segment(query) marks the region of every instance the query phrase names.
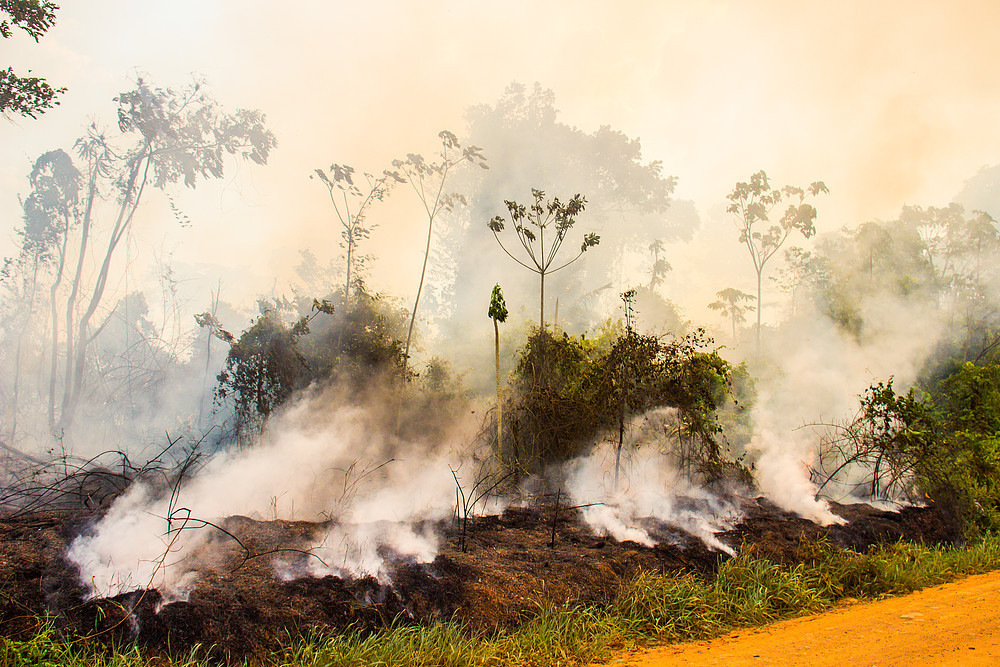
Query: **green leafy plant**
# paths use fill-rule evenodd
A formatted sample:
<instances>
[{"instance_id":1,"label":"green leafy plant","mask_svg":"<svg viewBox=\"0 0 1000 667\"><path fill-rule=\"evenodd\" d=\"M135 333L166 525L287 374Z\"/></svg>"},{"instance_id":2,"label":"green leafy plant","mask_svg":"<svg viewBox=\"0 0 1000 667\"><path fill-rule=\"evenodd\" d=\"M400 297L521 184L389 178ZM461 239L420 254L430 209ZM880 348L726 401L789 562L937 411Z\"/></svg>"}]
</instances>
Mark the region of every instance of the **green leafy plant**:
<instances>
[{"instance_id":1,"label":"green leafy plant","mask_svg":"<svg viewBox=\"0 0 1000 667\"><path fill-rule=\"evenodd\" d=\"M586 199L579 194L574 195L570 200L564 203L557 197L546 201L544 191L531 189L533 202L527 206L509 200L505 202L517 240L526 256L525 262L517 258L504 244L500 237L506 222L502 216L494 216L488 224L502 250L518 264L539 275L540 286L539 317L539 328L545 328L544 310L545 284L546 276L565 268L580 258L584 252L600 243L600 237L594 233L585 233L578 253L569 260L557 265L556 258L569 232L576 223L576 217L585 210ZM549 231L548 245L546 245L546 235Z\"/></svg>"}]
</instances>

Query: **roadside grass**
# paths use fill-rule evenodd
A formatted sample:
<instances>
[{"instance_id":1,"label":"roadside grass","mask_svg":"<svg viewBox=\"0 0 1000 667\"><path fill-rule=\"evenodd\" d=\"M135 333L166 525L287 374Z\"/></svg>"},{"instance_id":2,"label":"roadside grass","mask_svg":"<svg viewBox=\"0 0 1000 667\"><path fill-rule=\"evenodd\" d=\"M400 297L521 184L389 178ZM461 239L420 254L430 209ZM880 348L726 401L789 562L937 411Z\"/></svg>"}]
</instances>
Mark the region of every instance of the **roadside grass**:
<instances>
[{"instance_id":1,"label":"roadside grass","mask_svg":"<svg viewBox=\"0 0 1000 667\"><path fill-rule=\"evenodd\" d=\"M837 548L825 542L805 544L807 559L793 566L782 566L756 555L753 548L740 549L740 555L723 563L711 581L693 574L644 573L622 588L615 600L604 606L540 606L536 616L514 631L483 636L468 632L456 623L440 623L427 626L400 625L375 634L352 631L294 639L288 647L258 663L266 667L443 666L535 667L581 665L610 658L623 650L647 644L711 637L733 629L766 624L780 619L826 609L847 598L866 600L909 592L964 576L1000 569L1000 536L989 532L963 547L930 547L902 542L863 553ZM40 622L40 631L28 642L0 639L0 664L20 667L29 665L83 667L189 667L219 663L219 659L209 660L199 651L169 659L144 657L140 649L130 644L111 651L61 638L51 622Z\"/></svg>"}]
</instances>

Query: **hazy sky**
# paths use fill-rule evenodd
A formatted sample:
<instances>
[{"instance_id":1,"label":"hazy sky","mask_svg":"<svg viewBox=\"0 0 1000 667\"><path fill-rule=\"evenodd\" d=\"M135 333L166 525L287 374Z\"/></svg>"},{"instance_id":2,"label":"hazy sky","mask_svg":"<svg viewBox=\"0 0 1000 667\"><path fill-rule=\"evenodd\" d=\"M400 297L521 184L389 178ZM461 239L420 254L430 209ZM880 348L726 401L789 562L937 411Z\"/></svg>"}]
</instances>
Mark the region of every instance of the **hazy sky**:
<instances>
[{"instance_id":1,"label":"hazy sky","mask_svg":"<svg viewBox=\"0 0 1000 667\"><path fill-rule=\"evenodd\" d=\"M894 215L904 203L944 205L979 168L1000 162L1000 44L1000 5L992 2L589 2L584 0L483 3L471 1L269 2L224 0L92 0L62 4L56 25L37 45L20 35L4 42L1 60L69 87L60 107L36 119L0 120L0 254L11 255L26 174L37 155L56 147L69 148L91 119L113 127L115 97L139 71L161 86L182 86L193 72L204 77L223 106L262 108L280 142L268 166L231 169L222 182L200 184L197 192L176 194L193 227L179 230L162 200L151 198L133 250L140 261L172 252L179 263L253 267L255 278L228 283L231 290L269 290L274 276L286 277L299 249L310 245L322 260L334 255L336 239L324 190L308 177L313 168L340 161L378 172L393 158L434 149L438 130L449 128L461 135L467 106L495 101L512 80L554 89L561 120L589 132L604 124L641 139L646 159L662 159L665 171L678 177L677 197L694 200L707 228L725 230L724 243L736 242L720 211L732 184L763 168L777 181L798 184L824 179L832 192L821 204L818 228L828 230ZM399 202L372 240L386 260L376 271L376 286L407 297L419 272L421 223L418 212Z\"/></svg>"}]
</instances>

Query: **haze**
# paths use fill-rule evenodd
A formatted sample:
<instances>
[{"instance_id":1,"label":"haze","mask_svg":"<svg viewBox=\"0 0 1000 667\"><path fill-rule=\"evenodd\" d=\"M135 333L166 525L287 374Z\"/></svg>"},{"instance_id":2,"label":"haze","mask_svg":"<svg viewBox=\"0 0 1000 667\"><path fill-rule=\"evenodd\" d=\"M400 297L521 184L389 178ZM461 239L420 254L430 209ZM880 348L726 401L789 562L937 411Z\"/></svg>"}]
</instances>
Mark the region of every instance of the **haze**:
<instances>
[{"instance_id":1,"label":"haze","mask_svg":"<svg viewBox=\"0 0 1000 667\"><path fill-rule=\"evenodd\" d=\"M288 11L263 2L117 2L63 3L56 26L36 44L19 34L4 44L9 64L69 87L60 106L35 120L14 118L0 122L0 207L6 221L0 240L0 255L16 254L13 230L22 215L17 198L29 190L25 177L39 153L70 145L91 120L113 127L114 98L139 72L159 86L182 86L194 74L203 76L222 105L262 109L280 143L267 167L230 169L224 181L174 193L193 226L180 230L167 207L147 205L141 233L146 244L204 279L190 289L205 294L222 278L223 298L246 304L259 292L281 291L302 248L311 247L321 262L336 256L336 235L325 194L308 176L314 168L342 162L377 172L408 152L431 152L441 128L462 134L467 107L495 101L512 81L553 89L561 121L589 133L606 124L642 141L644 159L663 160L665 173L678 177L677 200L693 200L711 240L739 250L723 205L732 184L761 168L782 182L805 183L822 178L831 189L816 224L823 231L893 216L905 202L944 206L980 168L1000 162L1000 125L994 120L1000 94L995 67L1000 49L993 33L1000 10L990 3L837 2L815 3L560 2L491 4L443 2L306 3ZM400 200L373 213L374 287L411 299L421 259L412 244L424 231L414 202ZM669 251L676 270L692 259L681 247ZM154 261L143 246L139 263ZM252 267L251 276L231 272ZM684 294L667 295L684 304Z\"/></svg>"}]
</instances>

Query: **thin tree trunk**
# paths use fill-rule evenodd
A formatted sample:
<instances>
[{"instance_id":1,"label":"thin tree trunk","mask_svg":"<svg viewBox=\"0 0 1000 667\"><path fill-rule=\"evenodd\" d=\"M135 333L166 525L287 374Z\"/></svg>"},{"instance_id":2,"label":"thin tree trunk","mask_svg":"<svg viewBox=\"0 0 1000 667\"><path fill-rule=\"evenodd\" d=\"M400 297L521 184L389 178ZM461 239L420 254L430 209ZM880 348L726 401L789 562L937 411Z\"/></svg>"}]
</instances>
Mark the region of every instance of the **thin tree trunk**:
<instances>
[{"instance_id":1,"label":"thin tree trunk","mask_svg":"<svg viewBox=\"0 0 1000 667\"><path fill-rule=\"evenodd\" d=\"M543 270L540 274L540 312L539 325L540 329L545 329L544 310L545 280L545 273Z\"/></svg>"},{"instance_id":2,"label":"thin tree trunk","mask_svg":"<svg viewBox=\"0 0 1000 667\"><path fill-rule=\"evenodd\" d=\"M346 276L344 298L346 304L350 295L351 276L353 241L353 234L350 229L348 231L349 239L347 244L346 265Z\"/></svg>"},{"instance_id":3,"label":"thin tree trunk","mask_svg":"<svg viewBox=\"0 0 1000 667\"><path fill-rule=\"evenodd\" d=\"M89 331L90 320L99 306L106 286L115 249L127 230L140 200L147 178L150 162L148 152L141 157L135 160L127 183L124 190L125 194L115 225L112 231L98 277L87 308L79 322L72 375L69 381L68 401L64 402L61 418L61 423L64 428L71 426L81 391L87 348L92 341ZM142 181L136 192L135 190L141 165L145 165ZM135 191L135 197L131 195Z\"/></svg>"},{"instance_id":4,"label":"thin tree trunk","mask_svg":"<svg viewBox=\"0 0 1000 667\"><path fill-rule=\"evenodd\" d=\"M422 287L425 280L426 270L429 260L429 252L432 238L433 222L433 216L429 216L428 232L421 275L416 295L409 325L403 361L403 379L406 380L406 374L409 361L410 348L417 310L422 291Z\"/></svg>"},{"instance_id":5,"label":"thin tree trunk","mask_svg":"<svg viewBox=\"0 0 1000 667\"><path fill-rule=\"evenodd\" d=\"M762 315L762 268L757 271L757 316L756 339L756 356L758 361L760 360L761 350L761 337Z\"/></svg>"},{"instance_id":6,"label":"thin tree trunk","mask_svg":"<svg viewBox=\"0 0 1000 667\"><path fill-rule=\"evenodd\" d=\"M500 361L499 334L498 321L494 318L495 340L495 354L496 376L497 412L497 451L502 458L503 454L502 443L502 397L501 384Z\"/></svg>"},{"instance_id":7,"label":"thin tree trunk","mask_svg":"<svg viewBox=\"0 0 1000 667\"><path fill-rule=\"evenodd\" d=\"M69 229L69 217L64 215L65 226L62 247L60 253L60 258L55 280L50 288L50 311L52 330L51 352L48 399L48 413L49 429L53 428L55 423L54 411L55 405L56 378L58 371L58 353L59 335L57 297L57 291L62 281L68 247Z\"/></svg>"}]
</instances>

